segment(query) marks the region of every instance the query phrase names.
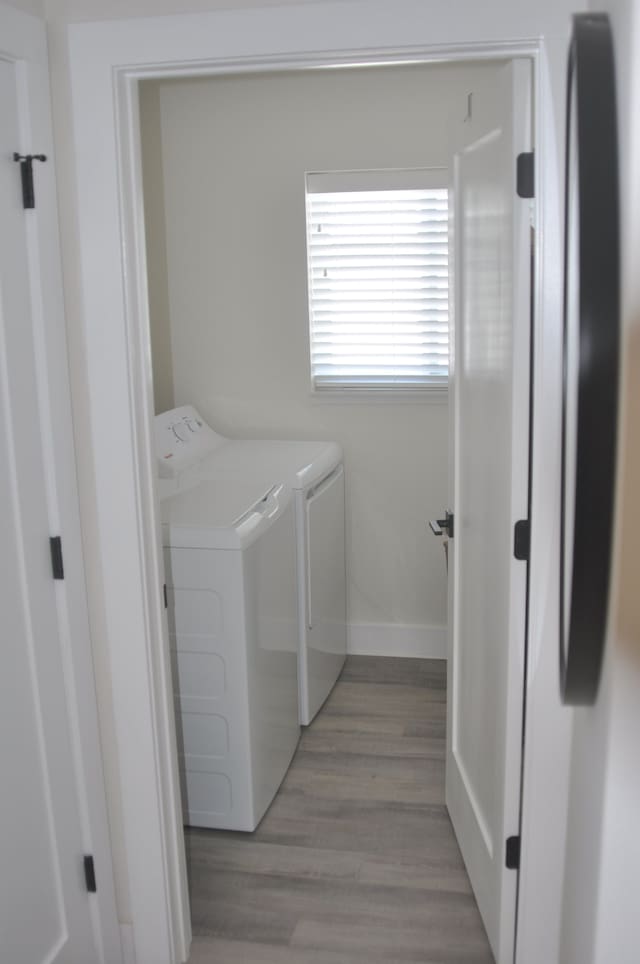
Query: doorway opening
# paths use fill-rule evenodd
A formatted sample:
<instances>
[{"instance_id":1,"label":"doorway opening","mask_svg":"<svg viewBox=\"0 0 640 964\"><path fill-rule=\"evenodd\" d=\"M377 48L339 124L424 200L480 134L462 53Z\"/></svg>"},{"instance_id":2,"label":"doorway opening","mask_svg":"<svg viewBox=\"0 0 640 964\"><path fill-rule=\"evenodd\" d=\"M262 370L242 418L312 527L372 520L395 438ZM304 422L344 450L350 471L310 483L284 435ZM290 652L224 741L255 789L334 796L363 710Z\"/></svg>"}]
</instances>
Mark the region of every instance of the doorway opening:
<instances>
[{"instance_id":1,"label":"doorway opening","mask_svg":"<svg viewBox=\"0 0 640 964\"><path fill-rule=\"evenodd\" d=\"M401 75L423 84L425 75L461 72L455 94L461 131L470 128L474 89L489 90L498 65L487 61L473 65L364 67L354 70L275 73L143 82L141 94L151 334L156 412L192 401L225 435L292 438L334 437L351 447L354 481L348 513L353 639L362 638L377 621L387 625L386 652L377 651L380 687L399 671L393 655L408 639L382 610L396 615L408 597L424 606L426 595L436 616L415 609L396 623L413 629L415 646L437 645L423 633L416 644L416 628L446 623L446 575L440 547L427 542L426 517L448 502L446 446L450 423L460 430L446 405L412 399L322 404L309 397L306 374L307 336L300 294L306 284L299 224L305 171L319 167L284 143L287 119L298 143L309 149L309 139L302 137L301 118L310 116L316 129L324 112L310 107L314 97L302 87L307 78L317 88L327 81L339 90L345 77L371 89L373 78ZM372 147L363 143L362 131L354 133L359 151L345 147L347 125L342 117L342 139L320 132L326 158L340 145L339 160L325 160L322 169L360 169L364 163L343 159L368 157L364 165L377 168L406 167L396 133L379 124L379 98L372 97L371 114L381 159L370 160ZM426 160L430 167L443 157L453 179L454 156L458 175L470 158L475 161L499 124L483 119L484 101L477 95L474 108L485 127L475 139L447 131L447 121L426 125L433 150L434 130L439 132L441 153ZM480 357L480 375L487 383L509 347L504 330L486 333L483 347L468 340L463 349ZM279 146L267 179L268 159L250 138L260 121ZM281 123L265 120L265 103L256 103L255 90L274 87ZM373 671L362 649L341 683L347 687ZM206 122L203 107L211 86L218 87L237 109L218 105ZM229 858L228 843L190 833L190 842L198 841L209 864L217 846ZM231 136L221 136L220 117L226 117L243 149L226 157L216 137L228 148ZM502 228L491 209L477 212L491 227L483 242ZM424 150L414 147L410 166L425 166ZM210 205L212 196L229 208L222 218ZM515 927L515 895L503 931ZM487 825L480 828L493 852L496 844ZM517 808L519 818L520 767L515 763ZM429 666L405 663L419 675L429 674ZM389 532L386 544L380 545L380 518ZM291 124L292 99L300 111L298 124ZM293 155L300 169L297 175L286 169ZM473 777L466 773L467 794L473 798ZM416 518L422 523L421 544L415 539ZM287 184L297 193L295 202L287 202ZM416 141L414 117L405 125ZM398 514L379 510L393 501ZM401 531L412 552L400 549ZM415 440L429 438L421 453ZM238 87L246 98L238 111ZM435 84L441 112L443 90ZM401 497L389 501L388 492L396 491ZM503 933L494 919L487 926ZM522 286L528 302L531 284ZM440 457L433 460L434 439ZM379 657L390 659L386 671ZM250 105L257 115L246 116Z\"/></svg>"}]
</instances>

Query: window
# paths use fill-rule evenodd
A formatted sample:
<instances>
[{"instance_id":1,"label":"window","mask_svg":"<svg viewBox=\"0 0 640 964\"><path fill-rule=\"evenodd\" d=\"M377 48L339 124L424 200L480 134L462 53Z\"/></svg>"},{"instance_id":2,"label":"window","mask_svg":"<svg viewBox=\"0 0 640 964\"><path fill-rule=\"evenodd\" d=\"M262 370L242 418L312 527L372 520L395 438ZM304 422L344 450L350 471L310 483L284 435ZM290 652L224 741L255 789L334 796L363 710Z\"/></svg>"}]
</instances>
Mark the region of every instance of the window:
<instances>
[{"instance_id":1,"label":"window","mask_svg":"<svg viewBox=\"0 0 640 964\"><path fill-rule=\"evenodd\" d=\"M311 364L311 376L313 391L427 391L446 389L448 373L448 196L444 169L407 171L337 172L306 175L307 239Z\"/></svg>"}]
</instances>

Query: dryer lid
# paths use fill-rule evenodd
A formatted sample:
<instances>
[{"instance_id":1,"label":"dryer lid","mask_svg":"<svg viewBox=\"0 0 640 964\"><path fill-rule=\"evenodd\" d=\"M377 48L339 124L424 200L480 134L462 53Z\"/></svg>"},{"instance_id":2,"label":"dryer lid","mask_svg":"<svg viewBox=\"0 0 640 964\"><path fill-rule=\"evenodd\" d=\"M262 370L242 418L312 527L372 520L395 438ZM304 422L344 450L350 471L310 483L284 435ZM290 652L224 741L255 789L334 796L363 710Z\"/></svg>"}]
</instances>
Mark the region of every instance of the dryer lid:
<instances>
[{"instance_id":1,"label":"dryer lid","mask_svg":"<svg viewBox=\"0 0 640 964\"><path fill-rule=\"evenodd\" d=\"M321 481L342 462L342 450L338 443L329 441L245 440L229 439L223 447L217 449L202 460L198 469L202 477L217 478L234 478L272 480L280 480L295 489L305 490Z\"/></svg>"}]
</instances>

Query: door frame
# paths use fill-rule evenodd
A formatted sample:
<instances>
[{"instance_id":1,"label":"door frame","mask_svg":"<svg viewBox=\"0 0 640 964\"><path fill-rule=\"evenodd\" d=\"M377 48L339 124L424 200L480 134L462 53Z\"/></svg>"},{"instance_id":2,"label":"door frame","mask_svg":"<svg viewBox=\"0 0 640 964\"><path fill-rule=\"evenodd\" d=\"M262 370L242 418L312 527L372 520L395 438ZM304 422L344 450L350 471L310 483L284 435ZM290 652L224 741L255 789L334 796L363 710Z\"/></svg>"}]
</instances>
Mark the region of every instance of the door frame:
<instances>
[{"instance_id":1,"label":"door frame","mask_svg":"<svg viewBox=\"0 0 640 964\"><path fill-rule=\"evenodd\" d=\"M48 519L52 535L61 534L64 557L64 579L55 582L57 625L66 693L68 720L80 815L83 853L93 855L98 889L89 899L91 923L101 964L122 962L121 936L117 918L111 846L95 690L94 666L91 646L76 471L62 275L46 30L44 21L0 2L0 57L16 66L20 136L19 153L43 152L48 160L34 171L36 210L25 212L28 266L35 358L38 384L39 428L41 432ZM21 189L16 178L16 192Z\"/></svg>"},{"instance_id":2,"label":"door frame","mask_svg":"<svg viewBox=\"0 0 640 964\"><path fill-rule=\"evenodd\" d=\"M400 0L403 10L377 5L376 16L364 24L359 3L307 4L304 10L285 7L69 25L68 38L75 149L67 148L67 164L75 168L81 291L75 319L86 368L84 440L95 466L95 555L101 566L104 633L112 687L129 892L139 964L172 962L186 957L190 938L169 665L156 640L166 639L152 426L153 412L137 86L140 79L324 67L531 57L533 62L536 163L536 281L533 460L531 598L540 602L530 607L527 704L528 716L523 787L522 860L518 917L517 963L554 962L559 934L570 726L557 697L555 573L559 434L560 360L557 321L560 303L560 167L558 146L565 29L562 10L523 27L507 5L494 0L494 41L477 42L485 32L475 19L440 13L438 22L425 20L419 5Z\"/></svg>"}]
</instances>

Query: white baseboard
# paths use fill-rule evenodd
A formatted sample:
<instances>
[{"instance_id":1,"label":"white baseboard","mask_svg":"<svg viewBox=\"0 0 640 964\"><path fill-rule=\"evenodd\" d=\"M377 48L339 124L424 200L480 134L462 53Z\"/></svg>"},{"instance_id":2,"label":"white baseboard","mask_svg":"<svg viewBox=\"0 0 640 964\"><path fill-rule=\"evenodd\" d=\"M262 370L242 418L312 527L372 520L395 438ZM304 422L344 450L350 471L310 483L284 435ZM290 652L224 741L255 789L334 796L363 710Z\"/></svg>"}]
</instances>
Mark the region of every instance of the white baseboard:
<instances>
[{"instance_id":1,"label":"white baseboard","mask_svg":"<svg viewBox=\"0 0 640 964\"><path fill-rule=\"evenodd\" d=\"M447 651L447 633L446 626L353 623L348 625L348 654L360 655L391 656L446 659Z\"/></svg>"},{"instance_id":2,"label":"white baseboard","mask_svg":"<svg viewBox=\"0 0 640 964\"><path fill-rule=\"evenodd\" d=\"M120 927L122 948L123 952L123 958L124 964L136 964L136 957L133 930L133 925L120 923Z\"/></svg>"}]
</instances>

